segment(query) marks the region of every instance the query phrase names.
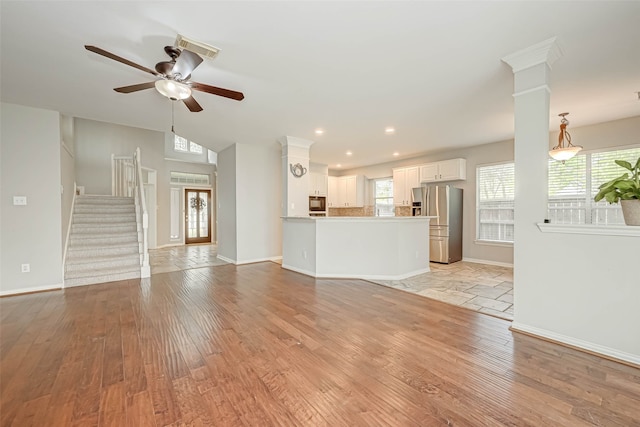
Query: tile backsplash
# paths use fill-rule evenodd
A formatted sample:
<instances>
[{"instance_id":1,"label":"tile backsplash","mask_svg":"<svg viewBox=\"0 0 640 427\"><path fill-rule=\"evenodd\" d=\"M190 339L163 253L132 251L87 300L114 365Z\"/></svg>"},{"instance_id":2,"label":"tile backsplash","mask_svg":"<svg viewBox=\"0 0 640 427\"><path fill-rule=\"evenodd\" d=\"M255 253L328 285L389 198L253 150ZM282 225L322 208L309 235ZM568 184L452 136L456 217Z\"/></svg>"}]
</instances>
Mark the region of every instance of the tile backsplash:
<instances>
[{"instance_id":1,"label":"tile backsplash","mask_svg":"<svg viewBox=\"0 0 640 427\"><path fill-rule=\"evenodd\" d=\"M375 216L375 208L372 204L364 207L344 208L328 208L328 216L338 216L350 217ZM411 216L411 207L407 206L396 206L395 209L395 216Z\"/></svg>"}]
</instances>

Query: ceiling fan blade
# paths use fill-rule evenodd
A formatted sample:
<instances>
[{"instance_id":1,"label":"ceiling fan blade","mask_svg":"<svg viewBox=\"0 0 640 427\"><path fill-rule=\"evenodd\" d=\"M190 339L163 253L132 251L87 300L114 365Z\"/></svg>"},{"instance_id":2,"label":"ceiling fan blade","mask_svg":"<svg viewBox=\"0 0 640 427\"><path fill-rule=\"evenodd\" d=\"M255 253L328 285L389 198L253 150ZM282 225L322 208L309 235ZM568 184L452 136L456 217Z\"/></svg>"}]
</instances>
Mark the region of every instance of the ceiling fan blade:
<instances>
[{"instance_id":1,"label":"ceiling fan blade","mask_svg":"<svg viewBox=\"0 0 640 427\"><path fill-rule=\"evenodd\" d=\"M191 96L191 97L184 99L183 100L184 103L191 112L199 112L203 110L203 109L197 101Z\"/></svg>"},{"instance_id":2,"label":"ceiling fan blade","mask_svg":"<svg viewBox=\"0 0 640 427\"><path fill-rule=\"evenodd\" d=\"M130 93L142 90L153 88L155 87L155 82L153 81L151 82L143 83L139 84L122 87L114 88L115 91L121 93Z\"/></svg>"},{"instance_id":3,"label":"ceiling fan blade","mask_svg":"<svg viewBox=\"0 0 640 427\"><path fill-rule=\"evenodd\" d=\"M157 72L116 55L98 47L89 45L85 45L85 48L90 51L108 58L122 63L138 69L145 72L149 73L155 76L160 76Z\"/></svg>"},{"instance_id":4,"label":"ceiling fan blade","mask_svg":"<svg viewBox=\"0 0 640 427\"><path fill-rule=\"evenodd\" d=\"M181 80L185 80L191 75L192 71L202 63L203 59L199 55L186 49L182 50L175 63L171 72L174 76L179 74Z\"/></svg>"},{"instance_id":5,"label":"ceiling fan blade","mask_svg":"<svg viewBox=\"0 0 640 427\"><path fill-rule=\"evenodd\" d=\"M200 83L195 82L191 82L190 86L192 89L224 97L240 101L244 99L243 93L226 89L216 87Z\"/></svg>"}]
</instances>

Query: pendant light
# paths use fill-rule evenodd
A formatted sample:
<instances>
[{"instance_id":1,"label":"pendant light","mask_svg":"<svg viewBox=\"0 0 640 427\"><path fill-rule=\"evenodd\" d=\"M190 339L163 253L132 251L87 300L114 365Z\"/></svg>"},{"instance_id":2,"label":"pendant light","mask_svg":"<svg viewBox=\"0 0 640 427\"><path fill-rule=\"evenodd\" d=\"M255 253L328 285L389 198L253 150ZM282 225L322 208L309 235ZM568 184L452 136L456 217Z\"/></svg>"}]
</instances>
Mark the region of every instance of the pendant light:
<instances>
[{"instance_id":1,"label":"pendant light","mask_svg":"<svg viewBox=\"0 0 640 427\"><path fill-rule=\"evenodd\" d=\"M566 128L570 122L564 117L570 113L562 113L558 115L562 117L561 121L559 138L558 140L558 144L549 151L549 155L555 160L564 162L575 156L584 147L571 144L571 137Z\"/></svg>"}]
</instances>

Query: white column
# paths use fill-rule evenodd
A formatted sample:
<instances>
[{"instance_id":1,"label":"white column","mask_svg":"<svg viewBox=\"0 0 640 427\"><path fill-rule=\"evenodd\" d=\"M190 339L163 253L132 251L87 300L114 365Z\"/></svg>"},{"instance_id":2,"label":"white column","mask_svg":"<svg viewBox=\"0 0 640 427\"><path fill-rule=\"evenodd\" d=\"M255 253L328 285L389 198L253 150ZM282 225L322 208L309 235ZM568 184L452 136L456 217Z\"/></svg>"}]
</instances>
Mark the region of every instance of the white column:
<instances>
[{"instance_id":1,"label":"white column","mask_svg":"<svg viewBox=\"0 0 640 427\"><path fill-rule=\"evenodd\" d=\"M282 145L282 177L283 181L282 202L282 216L288 217L301 216L308 216L309 178L309 148L315 142L296 137L286 136L279 141ZM300 169L304 173L300 176L295 175L292 171L298 164Z\"/></svg>"},{"instance_id":2,"label":"white column","mask_svg":"<svg viewBox=\"0 0 640 427\"><path fill-rule=\"evenodd\" d=\"M515 135L514 151L515 161L514 276L514 318L517 323L519 313L518 297L526 296L526 288L535 287L533 270L542 268L539 250L544 243L536 224L544 221L547 211L550 89L548 84L551 64L562 55L554 37L538 44L504 57L502 60L512 67L514 75L514 95Z\"/></svg>"}]
</instances>

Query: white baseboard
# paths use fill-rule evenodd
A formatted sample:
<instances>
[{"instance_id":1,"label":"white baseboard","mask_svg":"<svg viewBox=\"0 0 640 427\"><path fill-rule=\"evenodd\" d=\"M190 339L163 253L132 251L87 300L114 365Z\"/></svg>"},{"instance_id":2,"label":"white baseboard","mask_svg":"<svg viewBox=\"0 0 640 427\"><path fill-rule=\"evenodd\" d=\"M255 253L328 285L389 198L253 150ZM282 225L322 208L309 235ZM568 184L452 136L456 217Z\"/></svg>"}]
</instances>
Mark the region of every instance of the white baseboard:
<instances>
[{"instance_id":1,"label":"white baseboard","mask_svg":"<svg viewBox=\"0 0 640 427\"><path fill-rule=\"evenodd\" d=\"M504 267L513 268L513 264L511 263L506 263L494 261L478 259L470 258L463 258L462 261L474 263L478 263L482 264L499 266Z\"/></svg>"},{"instance_id":2,"label":"white baseboard","mask_svg":"<svg viewBox=\"0 0 640 427\"><path fill-rule=\"evenodd\" d=\"M236 265L250 264L255 263L266 262L275 261L279 259L282 259L281 255L280 257L272 257L253 259L237 261L236 260Z\"/></svg>"},{"instance_id":3,"label":"white baseboard","mask_svg":"<svg viewBox=\"0 0 640 427\"><path fill-rule=\"evenodd\" d=\"M58 284L54 285L51 285L35 287L15 289L14 290L0 291L0 296L7 296L38 292L56 290L62 290L64 284Z\"/></svg>"},{"instance_id":4,"label":"white baseboard","mask_svg":"<svg viewBox=\"0 0 640 427\"><path fill-rule=\"evenodd\" d=\"M223 256L218 254L216 257L221 260L232 264L237 265L237 261Z\"/></svg>"},{"instance_id":5,"label":"white baseboard","mask_svg":"<svg viewBox=\"0 0 640 427\"><path fill-rule=\"evenodd\" d=\"M233 260L229 258L225 257L221 255L217 255L217 258L223 261L236 265L240 265L256 263L264 262L277 261L281 260L283 256L270 257L253 259L245 260Z\"/></svg>"},{"instance_id":6,"label":"white baseboard","mask_svg":"<svg viewBox=\"0 0 640 427\"><path fill-rule=\"evenodd\" d=\"M592 353L617 360L630 363L640 367L640 355L623 352L612 348L557 333L543 329L522 324L514 321L511 325L511 330L535 336L566 345Z\"/></svg>"},{"instance_id":7,"label":"white baseboard","mask_svg":"<svg viewBox=\"0 0 640 427\"><path fill-rule=\"evenodd\" d=\"M373 275L330 273L319 274L308 270L300 269L283 263L282 268L290 270L316 278L348 279L375 280L401 280L418 275L429 272L429 268L417 270L403 275Z\"/></svg>"}]
</instances>

